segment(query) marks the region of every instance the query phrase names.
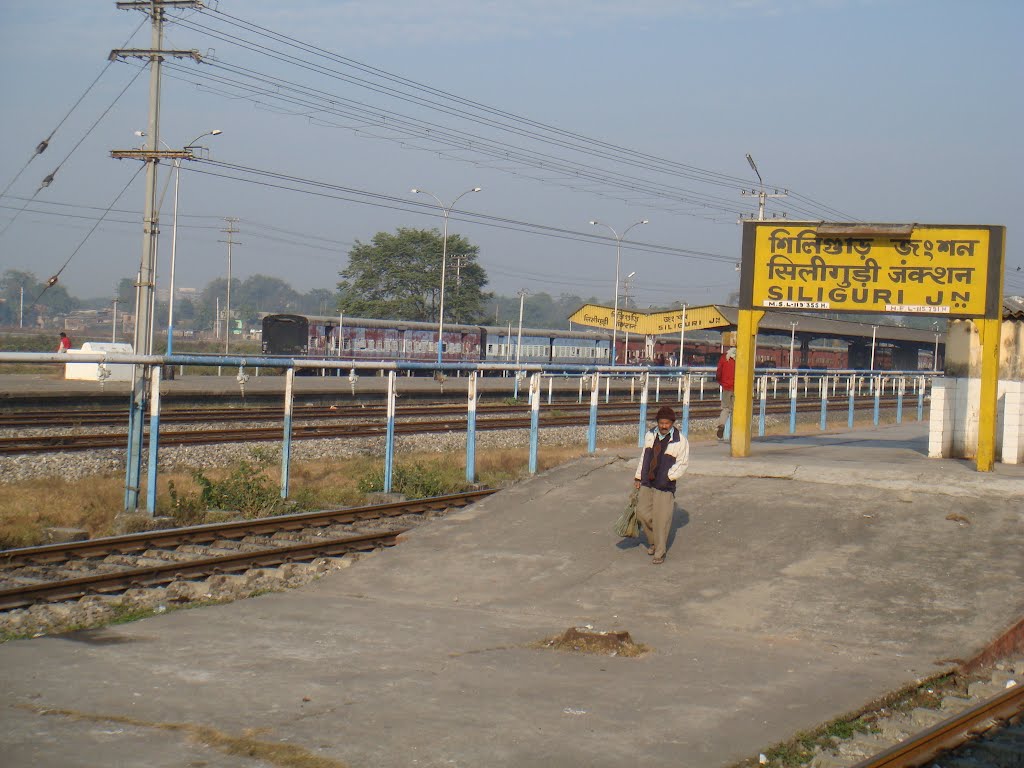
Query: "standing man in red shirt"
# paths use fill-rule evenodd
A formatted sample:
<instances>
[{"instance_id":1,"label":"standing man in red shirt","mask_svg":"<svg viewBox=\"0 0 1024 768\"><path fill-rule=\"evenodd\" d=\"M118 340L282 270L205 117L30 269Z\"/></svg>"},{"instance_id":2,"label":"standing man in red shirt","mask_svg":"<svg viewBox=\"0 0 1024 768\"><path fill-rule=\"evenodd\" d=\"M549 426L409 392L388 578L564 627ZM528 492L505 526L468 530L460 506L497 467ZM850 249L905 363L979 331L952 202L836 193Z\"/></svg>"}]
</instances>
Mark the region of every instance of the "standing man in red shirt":
<instances>
[{"instance_id":1,"label":"standing man in red shirt","mask_svg":"<svg viewBox=\"0 0 1024 768\"><path fill-rule=\"evenodd\" d=\"M65 332L60 332L60 336L58 348L56 351L59 353L66 353L71 347L71 340L67 336Z\"/></svg>"},{"instance_id":2,"label":"standing man in red shirt","mask_svg":"<svg viewBox=\"0 0 1024 768\"><path fill-rule=\"evenodd\" d=\"M735 365L736 347L730 347L726 354L719 359L715 377L722 389L722 409L716 425L716 437L723 440L725 427L732 413L734 401Z\"/></svg>"}]
</instances>

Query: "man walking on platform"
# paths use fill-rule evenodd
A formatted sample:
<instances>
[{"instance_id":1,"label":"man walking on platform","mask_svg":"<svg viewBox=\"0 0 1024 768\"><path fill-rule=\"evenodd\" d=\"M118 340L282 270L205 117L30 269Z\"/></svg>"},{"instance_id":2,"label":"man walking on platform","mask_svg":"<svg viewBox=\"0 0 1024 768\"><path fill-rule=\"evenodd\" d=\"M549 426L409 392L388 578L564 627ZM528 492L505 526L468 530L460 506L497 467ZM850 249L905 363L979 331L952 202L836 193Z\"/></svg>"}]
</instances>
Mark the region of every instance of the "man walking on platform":
<instances>
[{"instance_id":1,"label":"man walking on platform","mask_svg":"<svg viewBox=\"0 0 1024 768\"><path fill-rule=\"evenodd\" d=\"M719 358L715 377L722 389L722 407L716 428L716 435L717 439L723 439L726 424L731 416L734 404L735 361L736 351L735 347L730 347L726 354Z\"/></svg>"},{"instance_id":2,"label":"man walking on platform","mask_svg":"<svg viewBox=\"0 0 1024 768\"><path fill-rule=\"evenodd\" d=\"M638 463L635 475L635 486L639 491L636 513L648 541L647 553L654 556L653 564L664 563L673 516L676 481L687 471L689 450L687 440L674 426L675 414L672 408L664 406L657 411L657 425L645 435L644 447Z\"/></svg>"}]
</instances>

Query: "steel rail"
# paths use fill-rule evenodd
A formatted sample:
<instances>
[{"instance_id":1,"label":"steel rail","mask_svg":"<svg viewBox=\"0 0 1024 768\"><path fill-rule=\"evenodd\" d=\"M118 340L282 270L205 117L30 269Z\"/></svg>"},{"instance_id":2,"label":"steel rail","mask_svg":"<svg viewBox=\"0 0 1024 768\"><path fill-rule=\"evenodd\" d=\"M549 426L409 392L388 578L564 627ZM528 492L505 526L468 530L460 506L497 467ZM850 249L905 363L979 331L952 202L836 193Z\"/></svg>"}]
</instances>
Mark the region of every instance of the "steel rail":
<instances>
[{"instance_id":1,"label":"steel rail","mask_svg":"<svg viewBox=\"0 0 1024 768\"><path fill-rule=\"evenodd\" d=\"M42 600L57 601L74 599L89 594L122 591L129 588L156 586L182 579L240 571L256 566L273 566L288 562L307 560L351 552L372 550L380 546L394 546L397 536L409 529L396 529L384 533L328 539L322 542L298 544L182 562L140 567L73 579L0 589L0 610L8 610L31 605Z\"/></svg>"},{"instance_id":2,"label":"steel rail","mask_svg":"<svg viewBox=\"0 0 1024 768\"><path fill-rule=\"evenodd\" d=\"M239 539L256 534L262 535L327 526L332 524L384 518L463 506L497 492L489 489L387 504L206 525L177 529L169 529L95 540L12 550L2 553L4 568L14 569L21 566L58 565L74 560L97 559L108 555L131 553L153 549L166 549L185 544L209 543L224 539ZM161 585L175 580L242 571L251 567L265 567L393 545L397 536L409 529L403 528L380 533L328 538L313 542L269 546L253 551L122 569L75 578L21 585L0 589L0 611L26 607L38 602L76 599L85 595L122 591L129 588Z\"/></svg>"},{"instance_id":3,"label":"steel rail","mask_svg":"<svg viewBox=\"0 0 1024 768\"><path fill-rule=\"evenodd\" d=\"M7 567L47 564L66 561L73 558L96 558L115 553L120 554L187 543L202 543L224 538L239 538L252 534L291 530L393 516L464 506L495 493L493 488L377 505L328 510L179 528L162 529L115 537L106 537L77 542L12 549L0 552L0 566Z\"/></svg>"},{"instance_id":4,"label":"steel rail","mask_svg":"<svg viewBox=\"0 0 1024 768\"><path fill-rule=\"evenodd\" d=\"M850 768L917 768L934 760L950 750L960 747L999 724L1024 714L1024 684L1018 684L939 723L902 742L856 764Z\"/></svg>"}]
</instances>

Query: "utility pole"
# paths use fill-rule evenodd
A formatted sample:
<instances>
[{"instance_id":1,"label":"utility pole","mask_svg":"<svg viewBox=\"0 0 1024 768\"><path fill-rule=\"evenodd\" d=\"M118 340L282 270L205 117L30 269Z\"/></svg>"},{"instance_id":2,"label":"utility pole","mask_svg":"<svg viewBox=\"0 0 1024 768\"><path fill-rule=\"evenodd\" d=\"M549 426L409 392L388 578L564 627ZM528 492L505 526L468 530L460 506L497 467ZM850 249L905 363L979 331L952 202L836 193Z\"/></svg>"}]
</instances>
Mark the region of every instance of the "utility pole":
<instances>
[{"instance_id":1,"label":"utility pole","mask_svg":"<svg viewBox=\"0 0 1024 768\"><path fill-rule=\"evenodd\" d=\"M631 283L636 273L635 270L625 277L623 281L624 303L626 311L629 311L630 289ZM625 342L624 363L628 365L629 363L629 331L627 327L625 334Z\"/></svg>"},{"instance_id":2,"label":"utility pole","mask_svg":"<svg viewBox=\"0 0 1024 768\"><path fill-rule=\"evenodd\" d=\"M741 190L741 196L752 195L756 195L758 199L758 213L757 220L761 221L765 220L765 207L767 198L780 198L788 196L788 191L775 189L774 193L766 193L764 186L763 181L756 165L751 155L748 153L746 157L751 167L759 179L759 189L748 192L745 190Z\"/></svg>"},{"instance_id":3,"label":"utility pole","mask_svg":"<svg viewBox=\"0 0 1024 768\"><path fill-rule=\"evenodd\" d=\"M117 306L119 302L119 298L115 297L112 301L113 308L112 321L112 343L116 343L116 333L117 311Z\"/></svg>"},{"instance_id":4,"label":"utility pole","mask_svg":"<svg viewBox=\"0 0 1024 768\"><path fill-rule=\"evenodd\" d=\"M528 294L527 289L521 289L518 293L520 300L519 320L518 329L518 337L516 351L516 364L520 365L521 353L523 315L525 298Z\"/></svg>"},{"instance_id":5,"label":"utility pole","mask_svg":"<svg viewBox=\"0 0 1024 768\"><path fill-rule=\"evenodd\" d=\"M226 217L227 228L221 231L227 233L227 240L222 240L218 242L227 242L227 279L226 298L225 321L225 343L224 352L226 356L229 352L229 348L231 331L231 294L232 272L232 246L235 244L242 244L233 240L233 235L240 231L233 226L238 222L238 217Z\"/></svg>"},{"instance_id":6,"label":"utility pole","mask_svg":"<svg viewBox=\"0 0 1024 768\"><path fill-rule=\"evenodd\" d=\"M182 7L199 8L203 4L198 0L129 0L115 3L118 9L146 11L151 19L151 47L147 49L131 49L111 50L109 60L136 58L150 61L149 109L146 150L127 152L112 151L111 157L134 157L146 161L146 193L143 222L143 245L138 284L135 328L133 336L135 354L151 355L152 339L153 301L159 226L159 213L157 201L157 166L161 158L181 156L181 152L159 151L161 64L165 57L190 58L197 62L203 61L196 50L166 50L162 49L165 9ZM136 511L139 506L141 468L147 377L139 365L133 368L132 403L129 422L129 437L127 450L124 507L126 511Z\"/></svg>"},{"instance_id":7,"label":"utility pole","mask_svg":"<svg viewBox=\"0 0 1024 768\"><path fill-rule=\"evenodd\" d=\"M24 295L24 288L22 285L20 288L19 313L19 329L23 328L23 317Z\"/></svg>"},{"instance_id":8,"label":"utility pole","mask_svg":"<svg viewBox=\"0 0 1024 768\"><path fill-rule=\"evenodd\" d=\"M455 299L454 303L455 307L455 322L457 325L460 321L461 278L461 267L468 263L468 254L455 254L452 257L456 271L456 282Z\"/></svg>"}]
</instances>

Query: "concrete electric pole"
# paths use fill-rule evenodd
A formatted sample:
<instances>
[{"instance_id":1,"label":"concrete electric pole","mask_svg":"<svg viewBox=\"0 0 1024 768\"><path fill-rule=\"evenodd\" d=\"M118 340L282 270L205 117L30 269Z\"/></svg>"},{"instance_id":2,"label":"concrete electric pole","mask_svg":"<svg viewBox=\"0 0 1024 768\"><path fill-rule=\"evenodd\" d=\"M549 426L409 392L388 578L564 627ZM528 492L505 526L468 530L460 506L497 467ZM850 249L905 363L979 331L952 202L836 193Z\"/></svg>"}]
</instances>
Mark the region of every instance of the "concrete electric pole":
<instances>
[{"instance_id":1,"label":"concrete electric pole","mask_svg":"<svg viewBox=\"0 0 1024 768\"><path fill-rule=\"evenodd\" d=\"M151 19L151 47L147 49L131 49L111 50L110 60L135 58L148 60L150 65L149 110L145 150L111 151L111 157L143 159L146 163L146 192L143 221L143 245L137 293L136 319L133 338L135 354L151 355L154 288L159 227L159 212L157 202L157 166L161 158L183 157L181 152L159 151L161 64L165 57L190 58L197 62L202 60L197 50L166 50L162 49L165 8L199 8L203 4L197 0L130 0L115 3L117 8L125 10L139 10L148 13ZM126 481L124 507L126 511L136 511L139 506L140 484L147 378L137 365L133 375L132 397L126 463Z\"/></svg>"},{"instance_id":2,"label":"concrete electric pole","mask_svg":"<svg viewBox=\"0 0 1024 768\"><path fill-rule=\"evenodd\" d=\"M234 227L238 221L238 217L226 217L227 228L220 231L227 233L227 240L218 241L227 243L227 276L225 322L225 343L224 352L226 356L229 352L231 329L231 294L232 272L232 246L241 243L233 240L233 235L240 231Z\"/></svg>"}]
</instances>

